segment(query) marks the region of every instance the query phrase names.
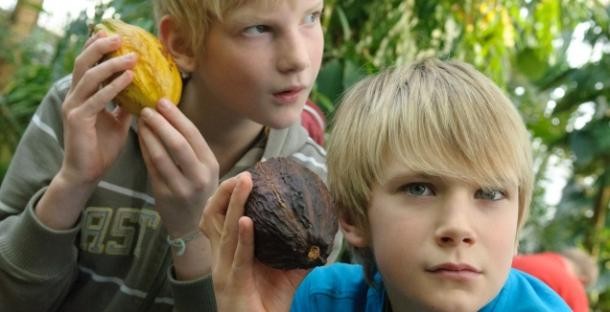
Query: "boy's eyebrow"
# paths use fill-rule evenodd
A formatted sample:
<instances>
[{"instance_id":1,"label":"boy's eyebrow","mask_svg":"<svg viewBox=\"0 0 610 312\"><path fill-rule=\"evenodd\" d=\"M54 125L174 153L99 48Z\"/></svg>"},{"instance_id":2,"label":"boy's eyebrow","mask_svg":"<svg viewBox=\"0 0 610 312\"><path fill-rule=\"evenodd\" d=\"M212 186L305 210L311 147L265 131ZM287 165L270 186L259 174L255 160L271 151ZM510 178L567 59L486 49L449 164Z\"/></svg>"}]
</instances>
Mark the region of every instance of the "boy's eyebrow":
<instances>
[{"instance_id":1,"label":"boy's eyebrow","mask_svg":"<svg viewBox=\"0 0 610 312\"><path fill-rule=\"evenodd\" d=\"M396 173L392 173L385 175L382 179L381 184L391 184L403 182L405 180L426 180L424 181L430 180L439 179L440 177L422 172L406 171L400 171Z\"/></svg>"},{"instance_id":2,"label":"boy's eyebrow","mask_svg":"<svg viewBox=\"0 0 610 312\"><path fill-rule=\"evenodd\" d=\"M403 171L399 171L396 173L391 173L381 177L380 184L383 185L392 185L402 183L406 181L424 181L422 182L431 181L442 181L452 178L422 172L410 171L407 170ZM478 185L481 187L492 188L490 189L501 187L514 187L516 183L503 179L497 179L497 183L493 185Z\"/></svg>"}]
</instances>

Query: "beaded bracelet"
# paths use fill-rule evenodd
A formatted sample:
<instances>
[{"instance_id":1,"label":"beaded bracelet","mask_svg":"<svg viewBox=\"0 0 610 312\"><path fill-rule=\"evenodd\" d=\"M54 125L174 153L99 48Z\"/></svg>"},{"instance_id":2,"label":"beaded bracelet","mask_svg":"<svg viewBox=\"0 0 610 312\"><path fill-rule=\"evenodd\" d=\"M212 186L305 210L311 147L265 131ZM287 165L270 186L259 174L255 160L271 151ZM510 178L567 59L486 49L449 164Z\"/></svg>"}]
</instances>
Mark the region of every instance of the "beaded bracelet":
<instances>
[{"instance_id":1,"label":"beaded bracelet","mask_svg":"<svg viewBox=\"0 0 610 312\"><path fill-rule=\"evenodd\" d=\"M177 256L181 256L185 253L186 247L186 243L187 243L192 240L199 236L202 233L198 230L196 230L182 237L176 238L177 239L173 239L168 235L167 234L166 240L169 245L174 248L177 248L176 254Z\"/></svg>"}]
</instances>

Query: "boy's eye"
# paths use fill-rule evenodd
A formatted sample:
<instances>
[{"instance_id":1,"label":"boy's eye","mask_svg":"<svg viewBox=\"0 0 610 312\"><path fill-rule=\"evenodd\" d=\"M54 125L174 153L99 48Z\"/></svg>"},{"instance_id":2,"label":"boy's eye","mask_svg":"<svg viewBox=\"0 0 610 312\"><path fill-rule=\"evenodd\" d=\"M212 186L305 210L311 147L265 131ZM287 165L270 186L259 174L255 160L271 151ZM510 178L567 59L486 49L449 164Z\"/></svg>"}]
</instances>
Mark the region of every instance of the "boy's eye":
<instances>
[{"instance_id":1,"label":"boy's eye","mask_svg":"<svg viewBox=\"0 0 610 312\"><path fill-rule=\"evenodd\" d=\"M244 33L244 34L252 36L261 34L269 31L269 27L265 25L255 25L245 28Z\"/></svg>"},{"instance_id":2,"label":"boy's eye","mask_svg":"<svg viewBox=\"0 0 610 312\"><path fill-rule=\"evenodd\" d=\"M430 186L430 185L423 183L410 183L401 187L401 190L409 195L416 196L429 196L434 195L434 193Z\"/></svg>"},{"instance_id":3,"label":"boy's eye","mask_svg":"<svg viewBox=\"0 0 610 312\"><path fill-rule=\"evenodd\" d=\"M318 22L320 20L321 12L318 11L307 15L304 20L304 23L307 24L314 24Z\"/></svg>"},{"instance_id":4,"label":"boy's eye","mask_svg":"<svg viewBox=\"0 0 610 312\"><path fill-rule=\"evenodd\" d=\"M475 197L479 199L494 201L500 200L504 198L505 198L505 193L499 190L489 189L480 189L475 193Z\"/></svg>"}]
</instances>

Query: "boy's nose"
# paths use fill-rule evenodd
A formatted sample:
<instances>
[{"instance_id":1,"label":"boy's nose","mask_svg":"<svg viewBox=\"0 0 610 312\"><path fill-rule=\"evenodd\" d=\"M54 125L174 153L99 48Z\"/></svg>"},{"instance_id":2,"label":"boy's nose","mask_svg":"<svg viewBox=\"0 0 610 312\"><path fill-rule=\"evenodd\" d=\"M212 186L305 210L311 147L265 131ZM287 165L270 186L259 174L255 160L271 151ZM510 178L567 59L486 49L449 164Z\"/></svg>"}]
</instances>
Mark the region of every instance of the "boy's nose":
<instances>
[{"instance_id":1,"label":"boy's nose","mask_svg":"<svg viewBox=\"0 0 610 312\"><path fill-rule=\"evenodd\" d=\"M282 41L278 57L277 64L278 70L283 73L298 72L307 68L310 63L310 58L308 53L309 49L306 38L297 31L292 31L294 32L287 33Z\"/></svg>"},{"instance_id":2,"label":"boy's nose","mask_svg":"<svg viewBox=\"0 0 610 312\"><path fill-rule=\"evenodd\" d=\"M435 240L438 245L442 247L455 247L461 245L469 246L476 243L476 239L472 224L473 220L468 214L467 202L462 201L461 203L453 203L446 206L439 218L438 226L435 232Z\"/></svg>"},{"instance_id":3,"label":"boy's nose","mask_svg":"<svg viewBox=\"0 0 610 312\"><path fill-rule=\"evenodd\" d=\"M436 241L439 246L444 247L456 247L462 244L468 246L475 244L475 239L471 232L466 230L455 227L456 228L447 228L440 231L436 236Z\"/></svg>"}]
</instances>

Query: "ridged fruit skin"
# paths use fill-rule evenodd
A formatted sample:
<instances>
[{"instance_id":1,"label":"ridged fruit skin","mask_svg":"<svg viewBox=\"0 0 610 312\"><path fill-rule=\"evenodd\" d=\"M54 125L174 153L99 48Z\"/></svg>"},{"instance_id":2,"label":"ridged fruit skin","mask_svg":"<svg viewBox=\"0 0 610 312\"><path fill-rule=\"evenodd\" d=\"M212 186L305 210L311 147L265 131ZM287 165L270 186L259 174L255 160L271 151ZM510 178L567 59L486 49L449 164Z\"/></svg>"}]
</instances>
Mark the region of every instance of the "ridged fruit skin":
<instances>
[{"instance_id":1,"label":"ridged fruit skin","mask_svg":"<svg viewBox=\"0 0 610 312\"><path fill-rule=\"evenodd\" d=\"M258 260L267 265L277 269L305 269L325 264L328 256L332 249L334 239L338 226L330 194L326 186L319 176L293 159L279 156L257 164L248 170L251 174L253 182L253 188L246 203L246 215L252 219L254 224L255 255Z\"/></svg>"},{"instance_id":2,"label":"ridged fruit skin","mask_svg":"<svg viewBox=\"0 0 610 312\"><path fill-rule=\"evenodd\" d=\"M137 53L137 62L133 69L134 77L130 85L115 97L114 102L133 114L139 115L140 111L145 107L155 107L157 102L164 97L176 105L180 100L182 89L182 79L177 66L172 57L154 35L137 26L128 24L118 19L106 19L94 26L93 33L103 31L110 35L120 35L122 42L121 47L105 56L106 59L123 55L133 52Z\"/></svg>"}]
</instances>

